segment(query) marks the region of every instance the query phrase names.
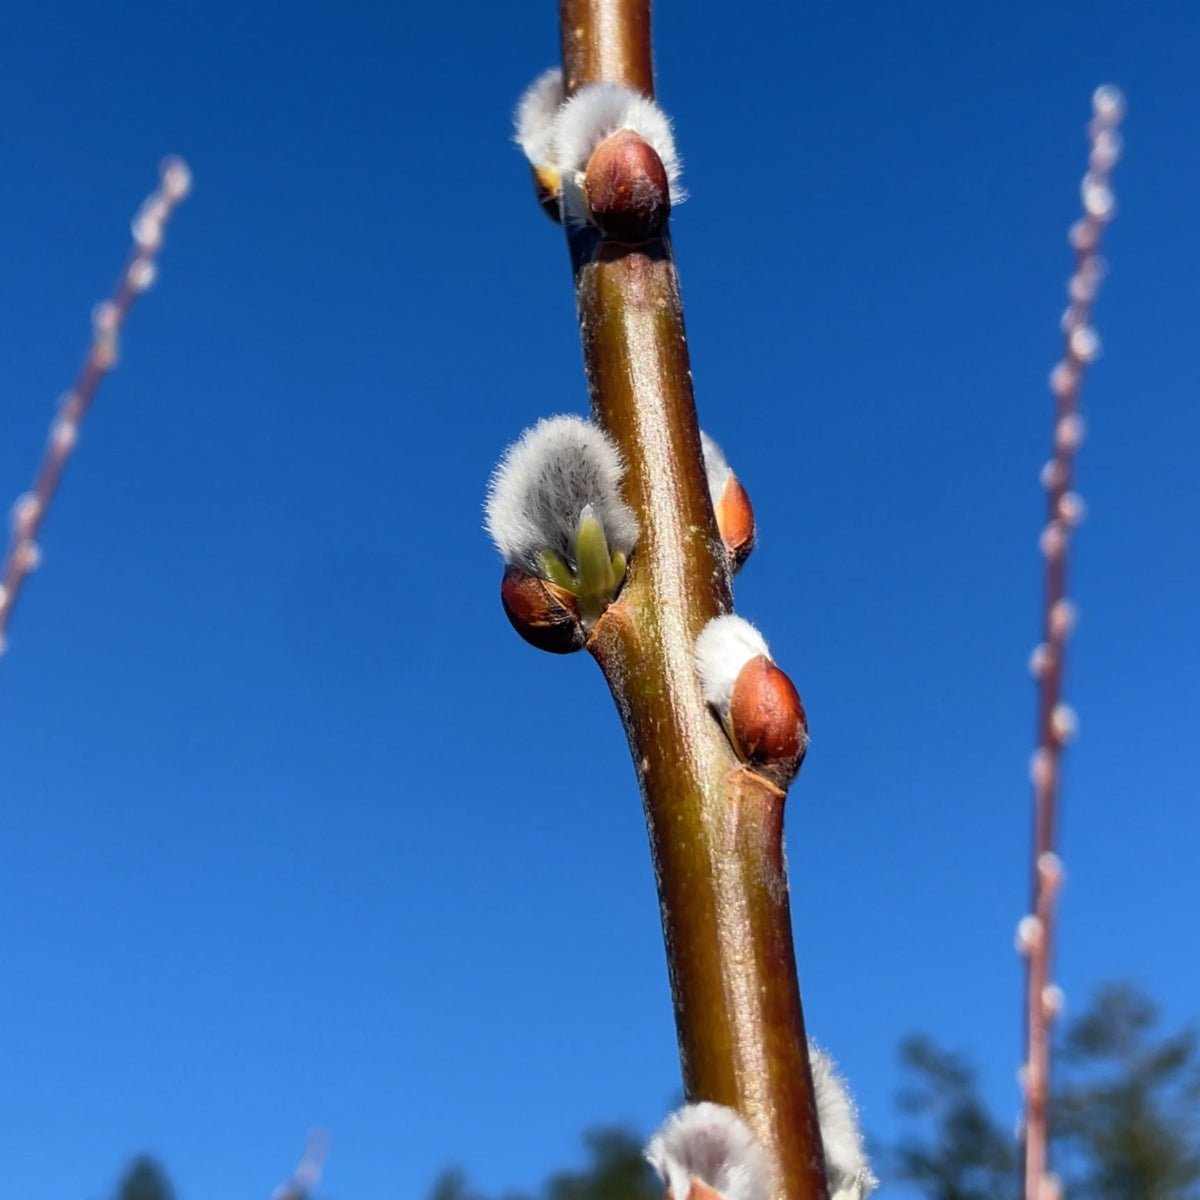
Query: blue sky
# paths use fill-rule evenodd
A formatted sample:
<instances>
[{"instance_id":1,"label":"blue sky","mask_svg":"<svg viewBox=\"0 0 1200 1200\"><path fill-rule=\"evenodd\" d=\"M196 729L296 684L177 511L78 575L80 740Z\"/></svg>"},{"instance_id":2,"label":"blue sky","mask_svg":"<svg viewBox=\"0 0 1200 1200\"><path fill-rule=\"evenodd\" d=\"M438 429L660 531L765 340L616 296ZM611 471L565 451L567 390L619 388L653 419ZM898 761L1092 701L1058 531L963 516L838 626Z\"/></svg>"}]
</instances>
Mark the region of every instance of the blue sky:
<instances>
[{"instance_id":1,"label":"blue sky","mask_svg":"<svg viewBox=\"0 0 1200 1200\"><path fill-rule=\"evenodd\" d=\"M525 1186L578 1155L578 1130L597 1119L655 1125L679 1086L663 953L639 801L615 712L591 661L540 656L512 635L498 605L499 562L480 529L484 480L503 446L539 416L586 406L565 246L534 204L508 126L516 94L558 51L553 5L65 4L11 0L0 17L1 195L0 494L22 491L87 336L87 314L121 264L130 218L166 152L189 158L197 187L169 232L159 283L134 316L43 536L44 566L23 597L0 670L0 1117L6 1196L103 1200L127 1155L144 1148L162 1157L185 1198L261 1199L288 1172L313 1124L334 1134L325 1191L341 1200L420 1196L441 1165L460 1161L485 1188ZM1025 901L1033 693L1025 662L1038 633L1040 468L1049 443L1050 394L1092 87L1113 80L1129 97L1099 324L1106 352L1087 382L1079 484L1091 512L1072 553L1080 615L1068 686L1083 727L1067 768L1061 980L1076 1012L1098 980L1137 979L1177 1022L1196 1016L1197 725L1196 317L1200 14L1192 3L842 4L661 5L655 22L661 100L675 118L691 200L673 218L701 416L755 499L761 545L738 581L738 609L761 626L806 699L814 746L789 802L788 834L798 950L810 1026L850 1074L872 1130L891 1132L896 1040L918 1028L975 1057L998 1110L1015 1116L1020 996L1012 933Z\"/></svg>"}]
</instances>

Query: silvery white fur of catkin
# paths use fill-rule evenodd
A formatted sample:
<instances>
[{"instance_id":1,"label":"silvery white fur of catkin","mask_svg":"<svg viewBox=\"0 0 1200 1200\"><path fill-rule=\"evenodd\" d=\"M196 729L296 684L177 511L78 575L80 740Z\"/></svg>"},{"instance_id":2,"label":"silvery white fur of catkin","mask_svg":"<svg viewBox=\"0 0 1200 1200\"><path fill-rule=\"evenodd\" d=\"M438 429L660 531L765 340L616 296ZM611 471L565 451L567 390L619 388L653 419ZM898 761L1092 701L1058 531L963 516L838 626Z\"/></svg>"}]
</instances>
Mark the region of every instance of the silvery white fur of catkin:
<instances>
[{"instance_id":1,"label":"silvery white fur of catkin","mask_svg":"<svg viewBox=\"0 0 1200 1200\"><path fill-rule=\"evenodd\" d=\"M506 561L539 576L543 571L539 552L549 548L569 563L575 561L574 539L581 511L589 505L603 528L611 550L631 554L638 535L637 520L621 496L620 486L625 468L619 452L604 430L578 416L563 415L542 419L507 449L491 478L486 506L486 528Z\"/></svg>"},{"instance_id":2,"label":"silvery white fur of catkin","mask_svg":"<svg viewBox=\"0 0 1200 1200\"><path fill-rule=\"evenodd\" d=\"M655 151L662 163L669 183L671 206L679 205L687 198L680 184L682 164L675 146L670 120L654 101L638 92L618 84L600 83L588 85L578 90L559 110L554 125L552 156L563 176L564 211L569 221L579 225L587 220L581 189L583 173L592 154L602 141L621 129L630 129L640 135Z\"/></svg>"},{"instance_id":3,"label":"silvery white fur of catkin","mask_svg":"<svg viewBox=\"0 0 1200 1200\"><path fill-rule=\"evenodd\" d=\"M674 1200L686 1200L690 1189L689 1178L694 1176L717 1191L727 1200L770 1200L773 1191L770 1166L765 1154L742 1119L733 1109L706 1101L682 1109L670 1116L645 1149L646 1158L671 1190Z\"/></svg>"},{"instance_id":4,"label":"silvery white fur of catkin","mask_svg":"<svg viewBox=\"0 0 1200 1200\"><path fill-rule=\"evenodd\" d=\"M706 702L723 715L728 713L733 687L743 667L752 659L760 655L770 659L771 655L764 638L752 624L736 614L726 614L710 620L697 638L695 650L696 664Z\"/></svg>"},{"instance_id":5,"label":"silvery white fur of catkin","mask_svg":"<svg viewBox=\"0 0 1200 1200\"><path fill-rule=\"evenodd\" d=\"M722 497L726 483L734 475L719 445L705 432L701 430L702 449L708 487L714 508L718 504Z\"/></svg>"},{"instance_id":6,"label":"silvery white fur of catkin","mask_svg":"<svg viewBox=\"0 0 1200 1200\"><path fill-rule=\"evenodd\" d=\"M523 94L514 113L515 140L533 166L554 166L553 149L555 120L564 99L562 72L557 68L551 68L539 75Z\"/></svg>"},{"instance_id":7,"label":"silvery white fur of catkin","mask_svg":"<svg viewBox=\"0 0 1200 1200\"><path fill-rule=\"evenodd\" d=\"M845 1082L837 1072L832 1057L810 1041L809 1052L818 1117L825 1152L826 1168L831 1200L864 1200L878 1184L866 1158L856 1107Z\"/></svg>"},{"instance_id":8,"label":"silvery white fur of catkin","mask_svg":"<svg viewBox=\"0 0 1200 1200\"><path fill-rule=\"evenodd\" d=\"M675 1200L687 1200L692 1176L718 1191L725 1200L769 1200L772 1193L770 1169L767 1158L740 1117L733 1109L709 1103L687 1106L671 1116L647 1146L646 1157L670 1189ZM866 1158L855 1105L830 1056L810 1041L809 1048L818 1118L825 1154L827 1177L831 1200L865 1200L878 1185Z\"/></svg>"}]
</instances>

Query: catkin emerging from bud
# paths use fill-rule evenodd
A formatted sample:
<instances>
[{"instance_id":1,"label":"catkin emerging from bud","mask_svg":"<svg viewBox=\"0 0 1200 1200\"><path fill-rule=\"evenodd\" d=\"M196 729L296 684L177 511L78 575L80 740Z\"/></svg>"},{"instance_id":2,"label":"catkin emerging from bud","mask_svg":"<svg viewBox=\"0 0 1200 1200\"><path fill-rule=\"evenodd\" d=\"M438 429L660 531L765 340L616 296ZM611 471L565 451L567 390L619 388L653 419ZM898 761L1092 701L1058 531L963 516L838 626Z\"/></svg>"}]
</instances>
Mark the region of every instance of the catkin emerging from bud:
<instances>
[{"instance_id":1,"label":"catkin emerging from bud","mask_svg":"<svg viewBox=\"0 0 1200 1200\"><path fill-rule=\"evenodd\" d=\"M533 167L540 167L554 164L553 144L555 119L565 97L561 69L551 68L539 75L520 98L514 116L514 138Z\"/></svg>"},{"instance_id":2,"label":"catkin emerging from bud","mask_svg":"<svg viewBox=\"0 0 1200 1200\"><path fill-rule=\"evenodd\" d=\"M786 787L798 769L808 747L807 717L798 693L788 676L775 664L763 637L750 623L735 615L722 615L709 622L696 641L696 664L705 699L718 715L738 756L780 787Z\"/></svg>"},{"instance_id":3,"label":"catkin emerging from bud","mask_svg":"<svg viewBox=\"0 0 1200 1200\"><path fill-rule=\"evenodd\" d=\"M545 212L555 220L560 220L561 179L554 150L554 133L555 121L563 103L564 93L562 74L558 68L551 68L538 76L522 96L514 114L514 138L530 163L539 201Z\"/></svg>"},{"instance_id":4,"label":"catkin emerging from bud","mask_svg":"<svg viewBox=\"0 0 1200 1200\"><path fill-rule=\"evenodd\" d=\"M708 485L718 528L734 571L740 569L754 548L756 536L754 512L748 495L728 464L721 449L709 435L701 430L701 441Z\"/></svg>"},{"instance_id":5,"label":"catkin emerging from bud","mask_svg":"<svg viewBox=\"0 0 1200 1200\"><path fill-rule=\"evenodd\" d=\"M857 1109L844 1079L839 1075L832 1058L810 1041L809 1051L819 1123L824 1146L828 1184L831 1200L864 1200L878 1185L866 1157Z\"/></svg>"},{"instance_id":6,"label":"catkin emerging from bud","mask_svg":"<svg viewBox=\"0 0 1200 1200\"><path fill-rule=\"evenodd\" d=\"M492 476L486 506L486 528L509 566L549 582L577 598L580 618L588 628L614 597L623 580L628 558L637 540L637 521L620 493L624 464L614 444L600 428L581 418L567 415L542 420L508 449Z\"/></svg>"},{"instance_id":7,"label":"catkin emerging from bud","mask_svg":"<svg viewBox=\"0 0 1200 1200\"><path fill-rule=\"evenodd\" d=\"M712 1200L714 1194L724 1200L769 1200L774 1191L769 1162L741 1117L733 1109L708 1102L684 1107L668 1119L646 1148L646 1157L666 1185L672 1200ZM866 1158L857 1110L844 1080L838 1075L831 1057L810 1041L808 1045L819 1125L825 1152L827 1181L831 1200L865 1200L878 1185Z\"/></svg>"},{"instance_id":8,"label":"catkin emerging from bud","mask_svg":"<svg viewBox=\"0 0 1200 1200\"><path fill-rule=\"evenodd\" d=\"M670 208L686 199L680 184L681 166L669 119L652 99L621 85L607 83L584 86L560 109L554 122L553 157L562 176L564 209L568 221L581 225L592 218L585 182L590 162L603 143L621 131L632 131L658 162L652 164L641 150L631 159L635 146L606 148L605 161L597 163L588 186L594 195L607 197L613 191L613 172L627 174L630 166L636 167L630 181L639 195L635 217L626 211L629 205L618 206L622 219L635 220L637 234L647 236L661 226ZM598 221L604 229L603 215Z\"/></svg>"},{"instance_id":9,"label":"catkin emerging from bud","mask_svg":"<svg viewBox=\"0 0 1200 1200\"><path fill-rule=\"evenodd\" d=\"M725 1200L770 1200L773 1191L770 1164L765 1154L742 1119L732 1108L705 1102L685 1107L670 1116L646 1148L646 1157L668 1188L673 1200L688 1200L694 1191L703 1195L712 1190Z\"/></svg>"}]
</instances>

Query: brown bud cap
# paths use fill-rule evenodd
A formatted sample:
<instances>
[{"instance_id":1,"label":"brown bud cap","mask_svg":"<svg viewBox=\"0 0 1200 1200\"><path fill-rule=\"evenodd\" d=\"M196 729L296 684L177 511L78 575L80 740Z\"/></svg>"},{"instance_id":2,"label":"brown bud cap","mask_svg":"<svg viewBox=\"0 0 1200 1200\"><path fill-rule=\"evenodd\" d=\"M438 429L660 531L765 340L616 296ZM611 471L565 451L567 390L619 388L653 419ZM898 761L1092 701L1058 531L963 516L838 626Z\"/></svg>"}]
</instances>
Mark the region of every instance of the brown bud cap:
<instances>
[{"instance_id":1,"label":"brown bud cap","mask_svg":"<svg viewBox=\"0 0 1200 1200\"><path fill-rule=\"evenodd\" d=\"M510 565L505 571L501 587L502 604L510 622L523 639L538 648L549 652L564 654L581 649L587 637L579 619L577 599L573 594L555 584Z\"/></svg>"},{"instance_id":2,"label":"brown bud cap","mask_svg":"<svg viewBox=\"0 0 1200 1200\"><path fill-rule=\"evenodd\" d=\"M801 700L789 677L765 656L758 655L747 662L738 675L731 693L729 711L729 726L735 748L743 759L780 786L787 786L802 761L808 744L807 720Z\"/></svg>"},{"instance_id":3,"label":"brown bud cap","mask_svg":"<svg viewBox=\"0 0 1200 1200\"><path fill-rule=\"evenodd\" d=\"M631 130L619 130L599 144L588 161L584 178L584 193L593 219L605 236L620 241L641 241L656 235L665 224L670 211L670 186L663 163L653 148L639 135Z\"/></svg>"},{"instance_id":4,"label":"brown bud cap","mask_svg":"<svg viewBox=\"0 0 1200 1200\"><path fill-rule=\"evenodd\" d=\"M537 199L543 211L556 223L561 223L561 176L556 168L544 166L535 166L531 168Z\"/></svg>"},{"instance_id":5,"label":"brown bud cap","mask_svg":"<svg viewBox=\"0 0 1200 1200\"><path fill-rule=\"evenodd\" d=\"M728 554L735 570L741 567L752 551L755 543L755 521L753 509L748 495L736 476L729 475L715 509L717 525Z\"/></svg>"}]
</instances>

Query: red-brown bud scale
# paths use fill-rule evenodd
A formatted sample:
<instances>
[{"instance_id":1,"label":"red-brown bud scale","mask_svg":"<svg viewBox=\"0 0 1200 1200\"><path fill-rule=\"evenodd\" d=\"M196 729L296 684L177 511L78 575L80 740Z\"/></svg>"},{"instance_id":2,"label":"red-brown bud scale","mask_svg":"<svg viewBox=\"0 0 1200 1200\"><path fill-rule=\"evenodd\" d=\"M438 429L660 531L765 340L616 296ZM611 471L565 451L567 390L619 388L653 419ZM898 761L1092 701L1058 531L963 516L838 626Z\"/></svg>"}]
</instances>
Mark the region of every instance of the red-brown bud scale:
<instances>
[{"instance_id":1,"label":"red-brown bud scale","mask_svg":"<svg viewBox=\"0 0 1200 1200\"><path fill-rule=\"evenodd\" d=\"M735 748L743 759L781 786L786 786L798 769L807 748L808 738L806 715L799 695L789 677L768 658L760 655L749 660L741 670L732 689L729 708L729 728Z\"/></svg>"},{"instance_id":2,"label":"red-brown bud scale","mask_svg":"<svg viewBox=\"0 0 1200 1200\"><path fill-rule=\"evenodd\" d=\"M576 597L564 588L510 565L505 571L501 586L501 601L509 621L522 638L539 649L558 654L570 653L582 648L586 640L586 634L580 622Z\"/></svg>"},{"instance_id":3,"label":"red-brown bud scale","mask_svg":"<svg viewBox=\"0 0 1200 1200\"><path fill-rule=\"evenodd\" d=\"M592 218L606 237L619 241L643 241L658 234L666 223L670 210L670 189L668 177L662 161L648 142L632 130L619 130L599 144L588 160L584 177L584 193Z\"/></svg>"},{"instance_id":4,"label":"red-brown bud scale","mask_svg":"<svg viewBox=\"0 0 1200 1200\"><path fill-rule=\"evenodd\" d=\"M736 476L730 475L725 484L722 495L715 508L716 521L724 544L735 570L741 566L749 556L755 545L755 521L753 509L747 493Z\"/></svg>"}]
</instances>

